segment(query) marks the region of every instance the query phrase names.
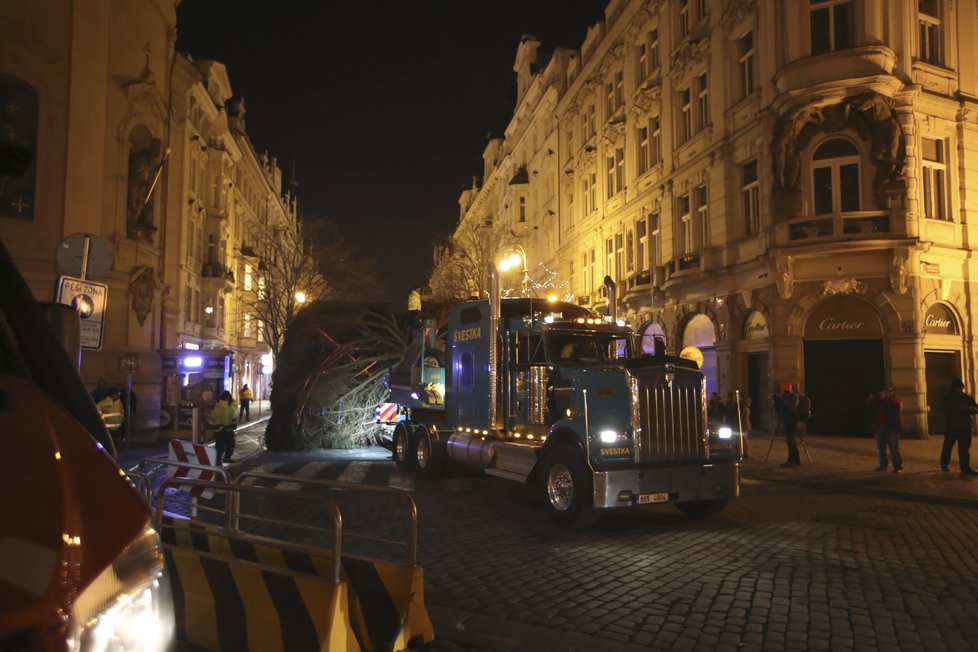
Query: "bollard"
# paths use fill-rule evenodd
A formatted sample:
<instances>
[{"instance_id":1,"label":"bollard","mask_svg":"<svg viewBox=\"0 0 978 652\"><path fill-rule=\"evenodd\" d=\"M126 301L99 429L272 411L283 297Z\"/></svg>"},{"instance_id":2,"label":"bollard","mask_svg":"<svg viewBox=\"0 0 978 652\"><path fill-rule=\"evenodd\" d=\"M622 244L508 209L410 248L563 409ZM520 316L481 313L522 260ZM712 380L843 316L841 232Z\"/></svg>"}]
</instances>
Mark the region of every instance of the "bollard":
<instances>
[{"instance_id":1,"label":"bollard","mask_svg":"<svg viewBox=\"0 0 978 652\"><path fill-rule=\"evenodd\" d=\"M192 443L202 443L201 430L199 416L199 407L195 404L192 408L192 417L191 421L192 429Z\"/></svg>"}]
</instances>

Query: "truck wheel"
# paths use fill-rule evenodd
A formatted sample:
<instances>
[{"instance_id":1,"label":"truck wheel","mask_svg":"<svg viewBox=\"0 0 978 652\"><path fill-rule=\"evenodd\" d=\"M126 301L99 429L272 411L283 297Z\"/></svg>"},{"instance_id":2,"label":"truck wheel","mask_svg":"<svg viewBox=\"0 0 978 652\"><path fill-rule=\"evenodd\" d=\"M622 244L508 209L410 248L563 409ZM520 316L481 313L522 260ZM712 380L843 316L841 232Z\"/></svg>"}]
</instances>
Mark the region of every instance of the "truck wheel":
<instances>
[{"instance_id":1,"label":"truck wheel","mask_svg":"<svg viewBox=\"0 0 978 652\"><path fill-rule=\"evenodd\" d=\"M596 523L600 513L593 506L593 480L580 452L574 447L567 445L559 445L549 452L544 461L541 478L541 487L546 505L556 521L562 525L577 527L586 527Z\"/></svg>"},{"instance_id":2,"label":"truck wheel","mask_svg":"<svg viewBox=\"0 0 978 652\"><path fill-rule=\"evenodd\" d=\"M730 500L726 499L719 499L717 500L704 500L676 503L677 508L686 516L690 518L703 518L718 513L724 509Z\"/></svg>"},{"instance_id":3,"label":"truck wheel","mask_svg":"<svg viewBox=\"0 0 978 652\"><path fill-rule=\"evenodd\" d=\"M409 425L404 422L400 422L395 426L392 439L393 456L397 466L400 470L407 471L413 470L414 466L414 458L412 452L412 444L411 429Z\"/></svg>"},{"instance_id":4,"label":"truck wheel","mask_svg":"<svg viewBox=\"0 0 978 652\"><path fill-rule=\"evenodd\" d=\"M419 474L426 478L435 478L440 476L444 469L444 459L440 458L434 447L434 441L426 425L420 425L415 428L413 451L413 463Z\"/></svg>"}]
</instances>

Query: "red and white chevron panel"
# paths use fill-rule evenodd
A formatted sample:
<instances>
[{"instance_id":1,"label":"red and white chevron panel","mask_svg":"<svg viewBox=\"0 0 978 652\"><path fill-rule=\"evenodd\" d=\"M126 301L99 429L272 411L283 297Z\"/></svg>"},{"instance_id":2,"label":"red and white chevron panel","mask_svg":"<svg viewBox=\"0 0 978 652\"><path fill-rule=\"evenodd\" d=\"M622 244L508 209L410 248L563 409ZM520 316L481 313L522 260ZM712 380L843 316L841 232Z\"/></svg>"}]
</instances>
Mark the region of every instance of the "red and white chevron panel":
<instances>
[{"instance_id":1,"label":"red and white chevron panel","mask_svg":"<svg viewBox=\"0 0 978 652\"><path fill-rule=\"evenodd\" d=\"M399 405L395 403L381 403L376 410L376 421L380 423L387 423L396 421L399 414Z\"/></svg>"},{"instance_id":2,"label":"red and white chevron panel","mask_svg":"<svg viewBox=\"0 0 978 652\"><path fill-rule=\"evenodd\" d=\"M193 443L185 440L175 439L170 441L169 459L182 462L219 468L215 449L202 444ZM171 465L167 468L169 477L173 477L212 481L216 480L216 474L212 471L201 469ZM196 497L212 498L213 492L201 487L193 487L181 488Z\"/></svg>"}]
</instances>

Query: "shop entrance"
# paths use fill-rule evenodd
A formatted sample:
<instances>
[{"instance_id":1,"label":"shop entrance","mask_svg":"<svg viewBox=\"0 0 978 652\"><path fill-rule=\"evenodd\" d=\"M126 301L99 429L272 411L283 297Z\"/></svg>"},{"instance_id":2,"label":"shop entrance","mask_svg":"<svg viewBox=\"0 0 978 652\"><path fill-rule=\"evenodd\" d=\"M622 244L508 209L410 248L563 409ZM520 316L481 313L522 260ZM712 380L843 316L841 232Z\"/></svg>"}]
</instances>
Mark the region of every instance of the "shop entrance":
<instances>
[{"instance_id":1,"label":"shop entrance","mask_svg":"<svg viewBox=\"0 0 978 652\"><path fill-rule=\"evenodd\" d=\"M750 411L750 417L751 425L754 430L770 431L773 427L772 416L772 388L769 370L769 354L765 352L747 354L748 387L747 391L751 402Z\"/></svg>"},{"instance_id":2,"label":"shop entrance","mask_svg":"<svg viewBox=\"0 0 978 652\"><path fill-rule=\"evenodd\" d=\"M881 340L823 340L805 342L805 384L804 393L811 398L813 415L807 425L807 432L811 434L849 436L871 436L869 418L865 405L869 394L884 386L883 365L883 348Z\"/></svg>"},{"instance_id":3,"label":"shop entrance","mask_svg":"<svg viewBox=\"0 0 978 652\"><path fill-rule=\"evenodd\" d=\"M928 414L928 434L944 434L944 418L941 409L941 403L949 388L951 380L959 376L960 371L960 353L956 351L925 351L925 360Z\"/></svg>"},{"instance_id":4,"label":"shop entrance","mask_svg":"<svg viewBox=\"0 0 978 652\"><path fill-rule=\"evenodd\" d=\"M812 401L812 416L807 425L809 434L870 437L872 433L865 405L870 394L885 387L883 332L881 323L872 305L859 298L843 295L836 295L817 304L807 318L804 333L805 384L802 390Z\"/></svg>"}]
</instances>

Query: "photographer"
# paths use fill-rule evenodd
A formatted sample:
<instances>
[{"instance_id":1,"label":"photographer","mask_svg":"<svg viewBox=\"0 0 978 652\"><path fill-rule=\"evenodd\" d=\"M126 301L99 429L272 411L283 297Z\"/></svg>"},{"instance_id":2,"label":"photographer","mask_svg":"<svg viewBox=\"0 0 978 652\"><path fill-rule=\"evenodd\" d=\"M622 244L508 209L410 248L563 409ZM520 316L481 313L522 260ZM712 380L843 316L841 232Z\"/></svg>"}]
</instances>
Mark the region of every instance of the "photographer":
<instances>
[{"instance_id":1,"label":"photographer","mask_svg":"<svg viewBox=\"0 0 978 652\"><path fill-rule=\"evenodd\" d=\"M949 390L942 402L942 409L945 421L944 440L940 457L941 470L948 473L952 447L957 443L958 449L960 472L964 475L974 475L978 473L970 467L970 450L972 438L971 416L978 414L978 405L974 398L964 392L964 383L956 377L951 383Z\"/></svg>"},{"instance_id":2,"label":"photographer","mask_svg":"<svg viewBox=\"0 0 978 652\"><path fill-rule=\"evenodd\" d=\"M800 455L795 439L797 424L799 419L798 410L798 395L794 392L792 383L786 382L781 385L781 393L772 396L776 412L780 418L784 430L788 452L788 458L786 462L782 463L780 467L791 467L800 466Z\"/></svg>"}]
</instances>

